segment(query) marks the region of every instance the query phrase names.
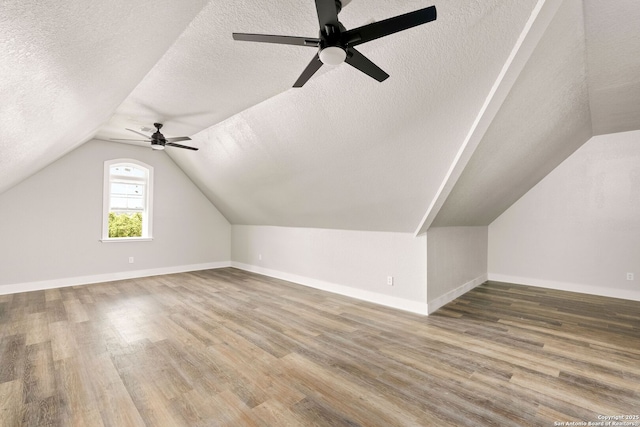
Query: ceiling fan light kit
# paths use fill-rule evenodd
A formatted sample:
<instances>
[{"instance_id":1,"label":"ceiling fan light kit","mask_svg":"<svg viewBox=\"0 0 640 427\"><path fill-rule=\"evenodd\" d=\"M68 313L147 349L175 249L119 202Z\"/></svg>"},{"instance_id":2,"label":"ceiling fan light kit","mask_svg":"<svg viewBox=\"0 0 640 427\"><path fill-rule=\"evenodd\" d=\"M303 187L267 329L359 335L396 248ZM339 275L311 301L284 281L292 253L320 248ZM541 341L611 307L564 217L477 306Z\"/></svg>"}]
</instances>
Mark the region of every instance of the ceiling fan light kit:
<instances>
[{"instance_id":1,"label":"ceiling fan light kit","mask_svg":"<svg viewBox=\"0 0 640 427\"><path fill-rule=\"evenodd\" d=\"M342 47L336 46L330 46L323 49L319 51L319 57L322 63L326 65L336 66L343 63L347 56L347 52Z\"/></svg>"},{"instance_id":2,"label":"ceiling fan light kit","mask_svg":"<svg viewBox=\"0 0 640 427\"><path fill-rule=\"evenodd\" d=\"M349 0L315 0L316 8L320 30L318 38L242 33L233 33L233 39L241 41L246 41L304 46L317 48L318 52L302 73L293 86L302 87L315 73L323 64L335 66L345 62L380 82L384 81L389 75L354 48L355 46L398 32L436 20L437 14L435 6L431 6L426 8L362 26L348 31L338 19L338 14Z\"/></svg>"}]
</instances>

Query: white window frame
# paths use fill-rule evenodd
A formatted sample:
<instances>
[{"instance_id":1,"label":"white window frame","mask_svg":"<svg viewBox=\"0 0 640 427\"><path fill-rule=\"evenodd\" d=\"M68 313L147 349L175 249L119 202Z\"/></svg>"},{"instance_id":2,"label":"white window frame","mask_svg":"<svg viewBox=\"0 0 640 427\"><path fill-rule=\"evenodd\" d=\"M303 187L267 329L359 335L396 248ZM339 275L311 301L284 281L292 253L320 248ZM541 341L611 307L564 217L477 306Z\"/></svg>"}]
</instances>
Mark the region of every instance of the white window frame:
<instances>
[{"instance_id":1,"label":"white window frame","mask_svg":"<svg viewBox=\"0 0 640 427\"><path fill-rule=\"evenodd\" d=\"M132 242L149 241L153 240L152 233L153 205L153 167L147 164L134 159L122 158L104 161L103 194L103 208L102 231L101 242ZM143 214L143 228L141 237L117 237L113 238L109 237L109 215L111 199L111 167L117 165L130 165L139 169L143 169L146 173L145 180L145 208Z\"/></svg>"}]
</instances>

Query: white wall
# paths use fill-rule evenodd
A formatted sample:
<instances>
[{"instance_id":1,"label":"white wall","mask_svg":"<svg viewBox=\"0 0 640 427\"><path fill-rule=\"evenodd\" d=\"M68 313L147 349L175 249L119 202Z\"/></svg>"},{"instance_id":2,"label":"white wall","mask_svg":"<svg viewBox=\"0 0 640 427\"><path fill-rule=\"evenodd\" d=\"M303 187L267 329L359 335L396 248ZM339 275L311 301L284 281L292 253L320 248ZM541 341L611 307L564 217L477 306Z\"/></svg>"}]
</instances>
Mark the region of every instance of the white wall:
<instances>
[{"instance_id":1,"label":"white wall","mask_svg":"<svg viewBox=\"0 0 640 427\"><path fill-rule=\"evenodd\" d=\"M165 153L142 147L94 140L83 145L34 175L0 195L0 294L38 288L92 282L110 279L230 264L230 224ZM115 158L134 158L154 167L154 195L153 242L100 243L102 226L103 178L103 161ZM134 264L127 263L130 256L134 257Z\"/></svg>"},{"instance_id":2,"label":"white wall","mask_svg":"<svg viewBox=\"0 0 640 427\"><path fill-rule=\"evenodd\" d=\"M593 137L492 223L489 228L489 279L601 295L640 300L640 131L634 131ZM626 281L626 272L635 272L635 281Z\"/></svg>"},{"instance_id":3,"label":"white wall","mask_svg":"<svg viewBox=\"0 0 640 427\"><path fill-rule=\"evenodd\" d=\"M231 262L236 267L317 288L426 315L426 243L424 235L416 238L410 233L376 232L288 227L232 225ZM387 276L393 276L394 286L387 285Z\"/></svg>"},{"instance_id":4,"label":"white wall","mask_svg":"<svg viewBox=\"0 0 640 427\"><path fill-rule=\"evenodd\" d=\"M428 302L429 313L433 312L444 305L487 280L487 259L488 227L484 226L474 227L435 227L428 230L427 235L427 268Z\"/></svg>"}]
</instances>

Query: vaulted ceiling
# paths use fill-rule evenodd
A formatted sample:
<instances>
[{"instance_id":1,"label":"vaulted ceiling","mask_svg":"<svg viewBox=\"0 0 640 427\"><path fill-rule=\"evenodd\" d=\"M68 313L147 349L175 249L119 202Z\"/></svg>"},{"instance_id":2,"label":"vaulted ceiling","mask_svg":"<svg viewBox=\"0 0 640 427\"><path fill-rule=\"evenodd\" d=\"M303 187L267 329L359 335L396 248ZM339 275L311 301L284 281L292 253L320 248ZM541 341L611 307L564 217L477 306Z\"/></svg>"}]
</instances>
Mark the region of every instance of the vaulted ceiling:
<instances>
[{"instance_id":1,"label":"vaulted ceiling","mask_svg":"<svg viewBox=\"0 0 640 427\"><path fill-rule=\"evenodd\" d=\"M233 41L231 32L265 33L316 37L317 19L313 0L240 0L232 2L184 0L179 4L163 0L113 0L105 4L71 0L61 3L8 0L0 13L0 193L88 140L136 137L123 128L140 129L162 121L165 136L190 135L200 151L165 150L175 161L231 223L389 231L422 232L432 225L486 225L592 135L640 128L640 35L640 5L634 0L552 0L484 1L448 0L437 4L437 21L361 45L359 50L392 76L381 84L345 64L332 68L325 66L302 88L290 88L316 52L310 48ZM352 0L340 14L341 23L350 28L432 5L422 0Z\"/></svg>"},{"instance_id":2,"label":"vaulted ceiling","mask_svg":"<svg viewBox=\"0 0 640 427\"><path fill-rule=\"evenodd\" d=\"M602 0L570 1L564 0L559 8L490 126L433 222L431 226L464 225L488 225L517 200L593 135L640 129L640 32L637 25L640 20L640 4L634 0L610 2Z\"/></svg>"}]
</instances>

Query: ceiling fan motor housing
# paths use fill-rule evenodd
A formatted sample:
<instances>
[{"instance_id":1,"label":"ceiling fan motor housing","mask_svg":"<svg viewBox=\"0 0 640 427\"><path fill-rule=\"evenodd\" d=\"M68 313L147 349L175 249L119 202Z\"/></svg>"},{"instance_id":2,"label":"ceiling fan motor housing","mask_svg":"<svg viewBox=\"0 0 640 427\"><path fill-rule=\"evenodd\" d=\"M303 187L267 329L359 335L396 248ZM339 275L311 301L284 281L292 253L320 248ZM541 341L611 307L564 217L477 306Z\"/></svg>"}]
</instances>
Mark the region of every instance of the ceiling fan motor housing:
<instances>
[{"instance_id":1,"label":"ceiling fan motor housing","mask_svg":"<svg viewBox=\"0 0 640 427\"><path fill-rule=\"evenodd\" d=\"M164 150L165 148L166 140L159 130L162 125L158 126L157 125L159 124L156 124L158 131L151 135L151 148L155 150Z\"/></svg>"},{"instance_id":2,"label":"ceiling fan motor housing","mask_svg":"<svg viewBox=\"0 0 640 427\"><path fill-rule=\"evenodd\" d=\"M338 65L344 62L347 56L347 47L342 39L342 32L347 30L339 21L337 26L329 24L325 25L320 32L320 42L319 57L322 63L328 65ZM336 1L336 7L340 10L339 1Z\"/></svg>"}]
</instances>

